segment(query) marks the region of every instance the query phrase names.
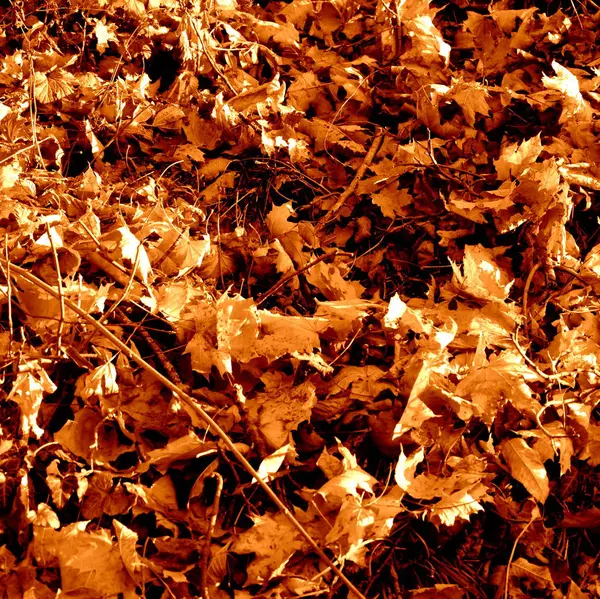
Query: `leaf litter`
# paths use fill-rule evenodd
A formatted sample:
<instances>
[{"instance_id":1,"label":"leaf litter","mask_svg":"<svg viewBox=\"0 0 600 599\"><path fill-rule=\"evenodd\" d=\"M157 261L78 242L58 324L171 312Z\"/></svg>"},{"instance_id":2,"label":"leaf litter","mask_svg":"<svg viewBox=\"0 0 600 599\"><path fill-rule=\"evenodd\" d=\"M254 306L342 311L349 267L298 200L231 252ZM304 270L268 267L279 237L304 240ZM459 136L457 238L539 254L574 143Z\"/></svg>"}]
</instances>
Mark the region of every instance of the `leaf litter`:
<instances>
[{"instance_id":1,"label":"leaf litter","mask_svg":"<svg viewBox=\"0 0 600 599\"><path fill-rule=\"evenodd\" d=\"M556 2L312 2L108 0L35 3L24 0L0 10L0 257L2 389L0 400L0 589L2 597L100 599L117 597L243 599L251 597L594 597L599 595L600 456L598 287L599 283L597 128L600 9L592 1Z\"/></svg>"}]
</instances>

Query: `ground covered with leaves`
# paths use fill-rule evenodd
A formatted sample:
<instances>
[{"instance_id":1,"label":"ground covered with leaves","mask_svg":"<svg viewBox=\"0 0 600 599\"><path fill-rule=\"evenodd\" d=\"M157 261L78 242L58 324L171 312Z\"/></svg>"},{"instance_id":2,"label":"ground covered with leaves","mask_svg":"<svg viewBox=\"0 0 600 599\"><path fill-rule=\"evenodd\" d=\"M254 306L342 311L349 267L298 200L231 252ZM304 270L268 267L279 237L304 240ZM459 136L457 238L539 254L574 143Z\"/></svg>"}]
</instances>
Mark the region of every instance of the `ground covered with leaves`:
<instances>
[{"instance_id":1,"label":"ground covered with leaves","mask_svg":"<svg viewBox=\"0 0 600 599\"><path fill-rule=\"evenodd\" d=\"M590 0L539 2L297 0L276 2L241 0L1 0L0 22L0 599L265 598L591 598L600 596L600 321L600 143L600 7Z\"/></svg>"}]
</instances>

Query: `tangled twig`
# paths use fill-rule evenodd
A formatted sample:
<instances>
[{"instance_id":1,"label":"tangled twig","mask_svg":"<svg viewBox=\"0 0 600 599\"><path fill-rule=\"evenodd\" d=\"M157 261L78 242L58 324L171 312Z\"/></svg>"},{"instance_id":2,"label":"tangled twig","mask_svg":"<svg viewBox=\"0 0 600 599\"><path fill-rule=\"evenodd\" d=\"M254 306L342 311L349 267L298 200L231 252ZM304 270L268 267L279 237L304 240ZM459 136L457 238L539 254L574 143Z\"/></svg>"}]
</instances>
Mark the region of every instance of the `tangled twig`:
<instances>
[{"instance_id":1,"label":"tangled twig","mask_svg":"<svg viewBox=\"0 0 600 599\"><path fill-rule=\"evenodd\" d=\"M359 599L367 599L324 551L269 486L241 452L229 436L205 410L189 395L184 392L175 384L159 372L103 325L99 323L91 316L70 300L64 296L65 307L74 312L87 323L94 327L130 359L152 375L168 389L172 392L191 410L204 421L207 427L217 435L243 468L256 479L263 490L298 532L308 543L315 552L340 579L347 587L351 593ZM1 259L0 263L14 276L20 277L38 287L56 299L61 299L58 291L25 269Z\"/></svg>"},{"instance_id":2,"label":"tangled twig","mask_svg":"<svg viewBox=\"0 0 600 599\"><path fill-rule=\"evenodd\" d=\"M364 175L368 167L373 160L377 152L380 148L384 137L384 131L380 128L374 137L372 145L367 153L363 162L358 169L354 178L350 184L340 196L334 205L324 216L321 220L318 228L322 228L328 223L335 219L337 215L348 199L353 194Z\"/></svg>"}]
</instances>

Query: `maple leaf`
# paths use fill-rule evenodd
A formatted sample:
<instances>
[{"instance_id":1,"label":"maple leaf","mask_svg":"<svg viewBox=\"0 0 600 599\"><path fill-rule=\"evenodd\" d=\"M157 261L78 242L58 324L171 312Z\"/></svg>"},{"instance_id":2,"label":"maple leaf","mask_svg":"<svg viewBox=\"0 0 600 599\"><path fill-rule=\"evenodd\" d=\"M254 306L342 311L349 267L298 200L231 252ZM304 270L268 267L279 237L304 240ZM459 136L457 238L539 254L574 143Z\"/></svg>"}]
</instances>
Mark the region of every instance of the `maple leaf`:
<instances>
[{"instance_id":1,"label":"maple leaf","mask_svg":"<svg viewBox=\"0 0 600 599\"><path fill-rule=\"evenodd\" d=\"M508 296L513 283L509 276L497 263L496 258L501 255L503 248L491 250L478 245L476 246L466 246L463 264L463 272L461 273L457 266L452 262L452 266L456 284L460 289L477 298L492 300L505 300Z\"/></svg>"},{"instance_id":2,"label":"maple leaf","mask_svg":"<svg viewBox=\"0 0 600 599\"><path fill-rule=\"evenodd\" d=\"M110 394L114 394L119 392L119 387L116 380L117 376L117 371L115 365L111 362L106 362L89 373L84 375L77 380L77 393L82 399L87 400L91 397L96 396L100 398Z\"/></svg>"},{"instance_id":3,"label":"maple leaf","mask_svg":"<svg viewBox=\"0 0 600 599\"><path fill-rule=\"evenodd\" d=\"M571 470L571 460L574 454L575 450L573 442L560 422L554 421L544 425L545 431L522 431L521 436L525 439L530 437L536 439L533 447L543 461L550 460L554 460L556 456L559 456L560 472L563 475ZM548 437L547 433L550 433L554 437Z\"/></svg>"},{"instance_id":4,"label":"maple leaf","mask_svg":"<svg viewBox=\"0 0 600 599\"><path fill-rule=\"evenodd\" d=\"M559 120L559 124L573 118L579 121L590 121L592 117L592 110L589 104L583 98L581 94L577 77L567 69L554 60L551 65L557 75L554 77L543 76L542 80L543 84L549 89L553 89L559 91L563 96L564 106Z\"/></svg>"},{"instance_id":5,"label":"maple leaf","mask_svg":"<svg viewBox=\"0 0 600 599\"><path fill-rule=\"evenodd\" d=\"M416 467L423 461L425 454L424 449L421 447L410 456L406 456L402 447L395 469L395 480L400 489L407 492L415 478Z\"/></svg>"},{"instance_id":6,"label":"maple leaf","mask_svg":"<svg viewBox=\"0 0 600 599\"><path fill-rule=\"evenodd\" d=\"M440 32L433 23L433 18L438 11L430 6L429 0L409 0L402 4L398 17L407 29L413 43L411 49L402 54L402 60L407 62L411 61L430 64L437 59L444 63L448 63L451 47L444 40Z\"/></svg>"},{"instance_id":7,"label":"maple leaf","mask_svg":"<svg viewBox=\"0 0 600 599\"><path fill-rule=\"evenodd\" d=\"M592 466L596 466L600 465L600 426L596 425L588 425L588 438L580 455L580 459L587 460Z\"/></svg>"},{"instance_id":8,"label":"maple leaf","mask_svg":"<svg viewBox=\"0 0 600 599\"><path fill-rule=\"evenodd\" d=\"M117 520L113 520L113 525L117 539L118 546L121 558L129 574L134 581L139 584L143 584L145 577L149 575L148 568L137 551L136 546L138 539L138 535Z\"/></svg>"},{"instance_id":9,"label":"maple leaf","mask_svg":"<svg viewBox=\"0 0 600 599\"><path fill-rule=\"evenodd\" d=\"M326 264L322 261L310 268L306 277L308 282L318 288L321 293L329 300L334 301L359 299L362 295L365 289L363 285L356 281L348 281L343 278L348 270L347 266L340 262L337 264Z\"/></svg>"},{"instance_id":10,"label":"maple leaf","mask_svg":"<svg viewBox=\"0 0 600 599\"><path fill-rule=\"evenodd\" d=\"M471 455L465 458L452 460L453 472L447 476L438 476L432 473L421 474L408 479L401 480L406 487L406 492L413 497L426 500L430 503L424 509L423 517L427 517L435 524L453 525L457 519L469 520L471 515L484 509L481 502L490 500L488 484L486 482L485 460L479 459ZM404 470L408 467L411 471L420 456L418 452L413 458L410 465L406 464Z\"/></svg>"},{"instance_id":11,"label":"maple leaf","mask_svg":"<svg viewBox=\"0 0 600 599\"><path fill-rule=\"evenodd\" d=\"M85 492L82 504L82 513L83 517L88 519L99 518L104 514L111 515L123 514L127 512L133 504L133 497L125 492L124 487L120 484L114 485L111 474L98 472L94 474Z\"/></svg>"},{"instance_id":12,"label":"maple leaf","mask_svg":"<svg viewBox=\"0 0 600 599\"><path fill-rule=\"evenodd\" d=\"M547 589L551 591L556 588L552 576L550 569L546 566L541 566L521 557L511 563L510 567L511 577L517 577L521 579L525 579L535 588Z\"/></svg>"},{"instance_id":13,"label":"maple leaf","mask_svg":"<svg viewBox=\"0 0 600 599\"><path fill-rule=\"evenodd\" d=\"M320 511L327 513L338 510L342 505L347 495L349 495L360 498L364 492L373 495L373 486L377 483L376 479L359 467L355 466L346 467L344 472L332 478L319 489L316 495L313 499L319 507Z\"/></svg>"},{"instance_id":14,"label":"maple leaf","mask_svg":"<svg viewBox=\"0 0 600 599\"><path fill-rule=\"evenodd\" d=\"M282 573L285 566L295 552L305 548L306 542L283 514L278 513L274 515L256 516L252 518L254 525L248 530L238 535L231 546L231 551L238 553L254 553L256 557L247 568L247 579L246 584L262 583Z\"/></svg>"},{"instance_id":15,"label":"maple leaf","mask_svg":"<svg viewBox=\"0 0 600 599\"><path fill-rule=\"evenodd\" d=\"M310 420L312 409L317 404L317 399L314 386L309 380L302 384L294 387L276 386L269 386L264 393L259 393L253 398L247 400L246 405L248 412L257 424L261 433L271 448L280 449L288 442L290 432L297 429L301 422Z\"/></svg>"},{"instance_id":16,"label":"maple leaf","mask_svg":"<svg viewBox=\"0 0 600 599\"><path fill-rule=\"evenodd\" d=\"M478 368L472 369L457 386L455 392L458 396L471 399L475 408L475 412L489 427L492 423L496 414L506 401L510 401L516 408L534 420L541 407L527 382L540 381L541 377L527 365L523 363L521 355L515 350L505 350L494 359Z\"/></svg>"},{"instance_id":17,"label":"maple leaf","mask_svg":"<svg viewBox=\"0 0 600 599\"><path fill-rule=\"evenodd\" d=\"M523 174L529 165L535 162L542 151L541 137L539 133L538 135L520 143L509 144L503 147L499 158L493 162L501 180L506 180L511 176L516 178Z\"/></svg>"},{"instance_id":18,"label":"maple leaf","mask_svg":"<svg viewBox=\"0 0 600 599\"><path fill-rule=\"evenodd\" d=\"M261 479L265 481L269 481L273 479L273 475L279 471L285 460L288 456L292 459L298 456L297 455L292 444L286 444L273 452L262 460L257 471ZM259 482L255 477L252 482Z\"/></svg>"},{"instance_id":19,"label":"maple leaf","mask_svg":"<svg viewBox=\"0 0 600 599\"><path fill-rule=\"evenodd\" d=\"M380 380L386 375L385 371L375 366L365 366L361 367L353 366L346 366L341 369L331 381L330 388L327 397L350 390L349 395L350 398L366 402L372 400L383 391L387 389L394 391L396 387L388 381Z\"/></svg>"},{"instance_id":20,"label":"maple leaf","mask_svg":"<svg viewBox=\"0 0 600 599\"><path fill-rule=\"evenodd\" d=\"M42 104L50 103L63 98L73 93L74 89L72 85L74 78L72 74L66 71L58 69L47 73L35 72L35 82L34 86L36 99Z\"/></svg>"}]
</instances>

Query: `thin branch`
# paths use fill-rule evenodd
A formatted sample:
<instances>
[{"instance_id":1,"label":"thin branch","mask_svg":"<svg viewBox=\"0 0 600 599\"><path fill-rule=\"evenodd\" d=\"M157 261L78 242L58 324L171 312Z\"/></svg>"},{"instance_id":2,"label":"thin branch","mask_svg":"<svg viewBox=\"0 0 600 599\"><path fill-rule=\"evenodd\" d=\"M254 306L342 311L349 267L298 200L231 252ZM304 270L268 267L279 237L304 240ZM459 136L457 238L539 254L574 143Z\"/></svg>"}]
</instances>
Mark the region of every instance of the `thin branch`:
<instances>
[{"instance_id":1,"label":"thin branch","mask_svg":"<svg viewBox=\"0 0 600 599\"><path fill-rule=\"evenodd\" d=\"M377 152L380 148L384 137L384 129L379 129L374 137L372 145L367 153L363 162L357 171L355 176L350 184L340 196L332 208L321 219L318 228L322 228L328 223L335 219L337 215L348 199L354 192L362 179L368 167L373 160Z\"/></svg>"},{"instance_id":2,"label":"thin branch","mask_svg":"<svg viewBox=\"0 0 600 599\"><path fill-rule=\"evenodd\" d=\"M525 284L523 294L522 306L524 321L524 328L526 336L528 333L528 301L529 291L532 281L533 277L540 266L540 264L536 262L533 266L528 274Z\"/></svg>"},{"instance_id":3,"label":"thin branch","mask_svg":"<svg viewBox=\"0 0 600 599\"><path fill-rule=\"evenodd\" d=\"M212 504L208 530L206 537L202 562L201 587L202 599L210 599L210 595L208 585L208 573L210 562L210 549L219 511L220 500L223 488L223 476L218 472L211 474L216 480L217 486Z\"/></svg>"},{"instance_id":4,"label":"thin branch","mask_svg":"<svg viewBox=\"0 0 600 599\"><path fill-rule=\"evenodd\" d=\"M335 257L339 252L335 249L334 252L323 254L314 260L310 262L301 268L296 270L283 278L274 285L267 291L259 296L255 302L256 307L261 304L281 287L290 280L321 262L331 257Z\"/></svg>"},{"instance_id":5,"label":"thin branch","mask_svg":"<svg viewBox=\"0 0 600 599\"><path fill-rule=\"evenodd\" d=\"M530 526L535 520L540 515L536 507L533 511L531 518L528 522L524 527L515 540L512 549L506 568L506 573L504 595L504 599L508 599L509 595L510 568L519 542Z\"/></svg>"}]
</instances>

